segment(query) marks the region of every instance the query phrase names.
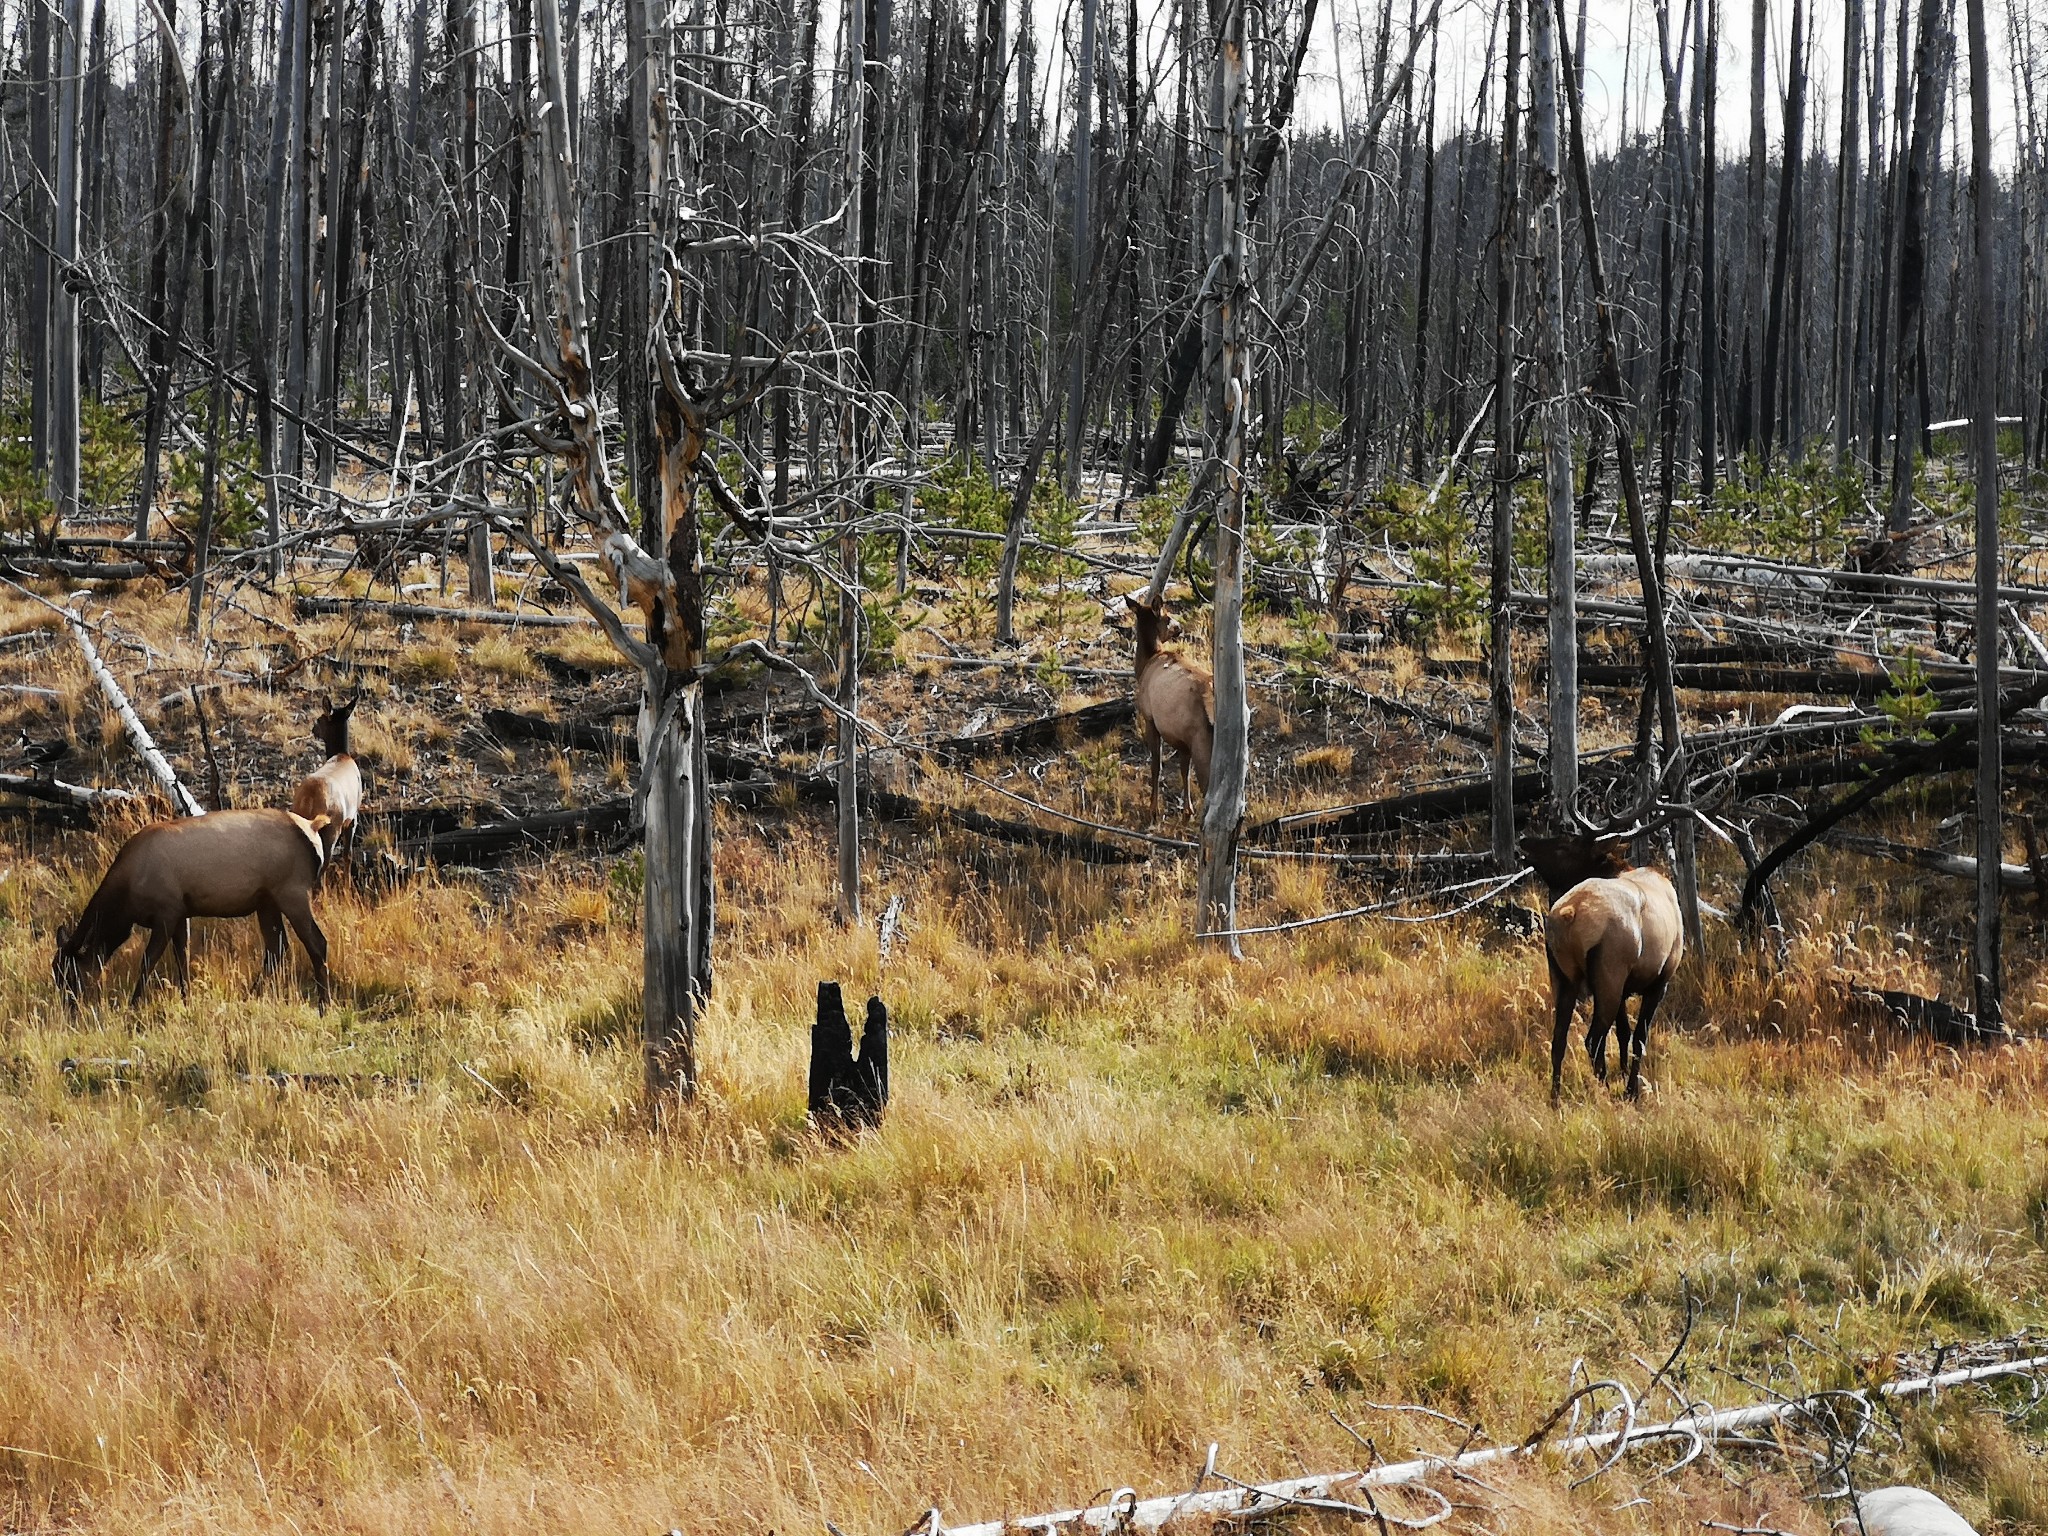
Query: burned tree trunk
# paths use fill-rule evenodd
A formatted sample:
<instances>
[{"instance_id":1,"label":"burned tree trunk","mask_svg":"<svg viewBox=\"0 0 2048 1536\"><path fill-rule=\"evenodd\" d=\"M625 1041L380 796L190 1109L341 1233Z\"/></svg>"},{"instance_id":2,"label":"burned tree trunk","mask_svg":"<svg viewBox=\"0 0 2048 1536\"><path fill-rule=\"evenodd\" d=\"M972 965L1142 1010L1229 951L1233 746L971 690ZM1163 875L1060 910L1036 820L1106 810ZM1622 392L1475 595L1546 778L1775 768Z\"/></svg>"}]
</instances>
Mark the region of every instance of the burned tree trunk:
<instances>
[{"instance_id":1,"label":"burned tree trunk","mask_svg":"<svg viewBox=\"0 0 2048 1536\"><path fill-rule=\"evenodd\" d=\"M1225 0L1215 65L1222 109L1222 245L1219 253L1217 325L1221 343L1222 420L1220 454L1224 484L1216 526L1213 654L1215 731L1203 815L1200 903L1203 930L1224 935L1232 955L1239 952L1236 930L1236 872L1246 804L1249 722L1242 629L1245 572L1246 462L1250 392L1248 313L1252 295L1247 255L1246 179L1246 0Z\"/></svg>"}]
</instances>

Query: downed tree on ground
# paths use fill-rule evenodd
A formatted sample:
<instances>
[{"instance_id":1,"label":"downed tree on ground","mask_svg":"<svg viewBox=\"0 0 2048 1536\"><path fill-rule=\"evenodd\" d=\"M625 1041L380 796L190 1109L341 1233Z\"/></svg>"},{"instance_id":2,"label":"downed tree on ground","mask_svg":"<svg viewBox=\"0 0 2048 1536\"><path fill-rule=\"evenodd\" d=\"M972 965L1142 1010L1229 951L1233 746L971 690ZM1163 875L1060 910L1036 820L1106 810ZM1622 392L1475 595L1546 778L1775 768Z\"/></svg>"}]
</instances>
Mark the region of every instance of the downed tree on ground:
<instances>
[{"instance_id":1,"label":"downed tree on ground","mask_svg":"<svg viewBox=\"0 0 2048 1536\"><path fill-rule=\"evenodd\" d=\"M0 773L0 791L70 807L87 812L136 803L140 797L127 790L83 786L56 779Z\"/></svg>"},{"instance_id":2,"label":"downed tree on ground","mask_svg":"<svg viewBox=\"0 0 2048 1536\"><path fill-rule=\"evenodd\" d=\"M175 772L148 732L125 694L100 656L78 615L72 610L60 610L64 615L71 633L79 645L92 675L122 723L145 766L168 796L176 815L193 816L204 814L203 809L179 780Z\"/></svg>"},{"instance_id":3,"label":"downed tree on ground","mask_svg":"<svg viewBox=\"0 0 2048 1536\"><path fill-rule=\"evenodd\" d=\"M2003 1024L1983 1026L1976 1015L1940 1001L1909 992L1851 984L1849 994L1853 1000L1880 1008L1898 1028L1914 1033L1924 1034L1940 1044L1951 1046L2004 1043L2014 1038Z\"/></svg>"},{"instance_id":4,"label":"downed tree on ground","mask_svg":"<svg viewBox=\"0 0 2048 1536\"><path fill-rule=\"evenodd\" d=\"M1937 741L1900 743L1886 750L1891 762L1860 787L1809 814L1806 823L1756 864L1745 882L1738 918L1748 920L1766 884L1780 867L1835 826L1915 775L1960 768L1974 759L1979 721L1974 718L1956 725ZM2041 678L2000 700L2000 719L2048 697L2048 678Z\"/></svg>"},{"instance_id":5,"label":"downed tree on ground","mask_svg":"<svg viewBox=\"0 0 2048 1536\"><path fill-rule=\"evenodd\" d=\"M944 1525L936 1509L922 1525L935 1536L1068 1536L1082 1532L1122 1533L1162 1529L1175 1520L1243 1518L1254 1513L1276 1514L1290 1508L1343 1513L1366 1525L1376 1522L1369 1489L1422 1486L1431 1473L1464 1472L1507 1461L1592 1454L1601 1456L1603 1470L1633 1447L1674 1442L1701 1448L1718 1441L1755 1441L1755 1432L1781 1424L1839 1424L1844 1409L1854 1405L1866 1419L1875 1414L1875 1402L1931 1395L1951 1387L2012 1377L2033 1377L2048 1364L2046 1355L1885 1383L1873 1389L1838 1390L1714 1412L1694 1412L1663 1423L1635 1425L1632 1398L1627 1427L1551 1440L1541 1434L1525 1442L1254 1485L1234 1482L1223 1488L1200 1488L1213 1474L1213 1454L1194 1491L1145 1499L1121 1491L1111 1503L1054 1513L955 1526ZM1355 1505L1349 1498L1362 1494L1367 1502Z\"/></svg>"},{"instance_id":6,"label":"downed tree on ground","mask_svg":"<svg viewBox=\"0 0 2048 1536\"><path fill-rule=\"evenodd\" d=\"M402 621L455 623L506 627L589 628L592 621L580 614L558 614L530 609L507 611L444 608L426 604L301 596L294 601L295 612L302 618L336 614L381 616Z\"/></svg>"},{"instance_id":7,"label":"downed tree on ground","mask_svg":"<svg viewBox=\"0 0 2048 1536\"><path fill-rule=\"evenodd\" d=\"M960 737L929 743L922 749L944 759L956 761L1027 753L1065 746L1072 742L1100 737L1132 722L1135 713L1131 699L1125 698L1098 703L1065 713L1041 717L991 733Z\"/></svg>"},{"instance_id":8,"label":"downed tree on ground","mask_svg":"<svg viewBox=\"0 0 2048 1536\"><path fill-rule=\"evenodd\" d=\"M575 749L592 751L608 757L623 755L628 762L639 761L638 738L623 732L616 732L579 722L563 722L500 708L487 708L482 715L486 729L501 741L536 741Z\"/></svg>"}]
</instances>

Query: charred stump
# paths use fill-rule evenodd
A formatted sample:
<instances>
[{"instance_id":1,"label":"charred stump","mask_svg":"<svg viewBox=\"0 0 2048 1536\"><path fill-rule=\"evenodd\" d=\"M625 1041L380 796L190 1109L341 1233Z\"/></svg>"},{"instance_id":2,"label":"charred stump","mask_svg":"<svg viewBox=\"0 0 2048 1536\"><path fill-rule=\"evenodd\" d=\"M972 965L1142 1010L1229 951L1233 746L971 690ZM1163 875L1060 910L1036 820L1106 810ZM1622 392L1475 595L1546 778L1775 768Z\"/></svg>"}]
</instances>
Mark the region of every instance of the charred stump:
<instances>
[{"instance_id":1,"label":"charred stump","mask_svg":"<svg viewBox=\"0 0 2048 1536\"><path fill-rule=\"evenodd\" d=\"M811 1123L819 1129L855 1130L880 1126L889 1096L888 1025L886 1007L877 996L869 998L858 1056L838 982L819 982L808 1082L808 1110Z\"/></svg>"}]
</instances>

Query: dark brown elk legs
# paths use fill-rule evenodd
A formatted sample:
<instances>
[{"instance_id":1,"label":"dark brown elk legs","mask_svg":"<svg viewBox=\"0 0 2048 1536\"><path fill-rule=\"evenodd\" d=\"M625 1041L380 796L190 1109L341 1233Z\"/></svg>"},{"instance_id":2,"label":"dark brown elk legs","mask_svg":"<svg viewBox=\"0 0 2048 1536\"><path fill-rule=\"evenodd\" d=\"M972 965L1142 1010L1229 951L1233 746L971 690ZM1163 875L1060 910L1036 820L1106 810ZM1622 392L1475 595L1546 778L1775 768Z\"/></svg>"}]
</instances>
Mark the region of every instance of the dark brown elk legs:
<instances>
[{"instance_id":1,"label":"dark brown elk legs","mask_svg":"<svg viewBox=\"0 0 2048 1536\"><path fill-rule=\"evenodd\" d=\"M1157 824L1160 814L1161 776L1162 768L1162 742L1159 733L1149 720L1143 720L1142 732L1150 753L1150 818L1147 825Z\"/></svg>"},{"instance_id":2,"label":"dark brown elk legs","mask_svg":"<svg viewBox=\"0 0 2048 1536\"><path fill-rule=\"evenodd\" d=\"M1641 1082L1641 1069L1646 1050L1651 1022L1663 998L1668 985L1668 978L1658 977L1645 991L1640 1002L1629 1053L1630 1057L1627 1095L1632 1101L1639 1097Z\"/></svg>"},{"instance_id":3,"label":"dark brown elk legs","mask_svg":"<svg viewBox=\"0 0 2048 1536\"><path fill-rule=\"evenodd\" d=\"M190 926L188 920L180 919L171 926L171 945L176 968L181 997L189 999L189 938Z\"/></svg>"},{"instance_id":4,"label":"dark brown elk legs","mask_svg":"<svg viewBox=\"0 0 2048 1536\"><path fill-rule=\"evenodd\" d=\"M1578 1000L1578 989L1565 976L1553 958L1550 962L1550 977L1554 1001L1555 1018L1552 1045L1552 1072L1551 1097L1553 1106L1560 1101L1562 1068L1568 1049L1570 1027Z\"/></svg>"},{"instance_id":5,"label":"dark brown elk legs","mask_svg":"<svg viewBox=\"0 0 2048 1536\"><path fill-rule=\"evenodd\" d=\"M158 928L152 927L140 963L134 989L131 995L130 1007L138 1006L142 996L147 979L170 943L170 933L168 927Z\"/></svg>"},{"instance_id":6,"label":"dark brown elk legs","mask_svg":"<svg viewBox=\"0 0 2048 1536\"><path fill-rule=\"evenodd\" d=\"M263 961L262 974L268 979L285 960L287 955L287 928L281 912L273 903L266 903L258 907L256 914L263 940Z\"/></svg>"},{"instance_id":7,"label":"dark brown elk legs","mask_svg":"<svg viewBox=\"0 0 2048 1536\"><path fill-rule=\"evenodd\" d=\"M306 893L298 892L291 903L282 907L283 912L307 953L311 964L319 1008L324 1012L330 996L330 985L327 964L328 944L314 919Z\"/></svg>"}]
</instances>

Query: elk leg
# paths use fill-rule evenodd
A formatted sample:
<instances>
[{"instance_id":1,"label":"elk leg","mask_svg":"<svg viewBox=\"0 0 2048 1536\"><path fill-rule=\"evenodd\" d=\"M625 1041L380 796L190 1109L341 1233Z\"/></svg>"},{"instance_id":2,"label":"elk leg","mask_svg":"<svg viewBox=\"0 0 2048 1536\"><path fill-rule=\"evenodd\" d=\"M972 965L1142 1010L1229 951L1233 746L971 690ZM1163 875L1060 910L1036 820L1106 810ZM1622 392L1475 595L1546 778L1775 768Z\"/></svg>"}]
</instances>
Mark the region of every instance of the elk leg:
<instances>
[{"instance_id":1,"label":"elk leg","mask_svg":"<svg viewBox=\"0 0 2048 1536\"><path fill-rule=\"evenodd\" d=\"M152 927L139 967L135 986L130 999L131 1008L139 1004L148 977L169 944L169 932L167 927Z\"/></svg>"},{"instance_id":2,"label":"elk leg","mask_svg":"<svg viewBox=\"0 0 2048 1536\"><path fill-rule=\"evenodd\" d=\"M263 976L268 979L284 961L287 953L286 925L281 913L275 904L267 900L258 906L256 914L263 939Z\"/></svg>"},{"instance_id":3,"label":"elk leg","mask_svg":"<svg viewBox=\"0 0 2048 1536\"><path fill-rule=\"evenodd\" d=\"M1176 750L1176 761L1179 769L1182 816L1183 822L1192 818L1192 812L1190 781L1190 773L1192 765L1192 755L1184 750Z\"/></svg>"},{"instance_id":4,"label":"elk leg","mask_svg":"<svg viewBox=\"0 0 2048 1536\"><path fill-rule=\"evenodd\" d=\"M1156 728L1149 719L1143 719L1141 723L1143 735L1149 750L1150 758L1150 784L1151 806L1149 825L1157 823L1160 814L1161 752L1161 739Z\"/></svg>"},{"instance_id":5,"label":"elk leg","mask_svg":"<svg viewBox=\"0 0 2048 1536\"><path fill-rule=\"evenodd\" d=\"M1668 985L1668 977L1660 976L1646 988L1639 1005L1637 1020L1634 1028L1627 1088L1627 1095L1632 1101L1639 1097L1641 1068L1647 1045L1647 1040L1652 1019L1662 1000Z\"/></svg>"},{"instance_id":6,"label":"elk leg","mask_svg":"<svg viewBox=\"0 0 2048 1536\"><path fill-rule=\"evenodd\" d=\"M330 997L330 984L327 964L328 944L312 913L306 892L296 892L280 906L311 962L318 1005L323 1014Z\"/></svg>"},{"instance_id":7,"label":"elk leg","mask_svg":"<svg viewBox=\"0 0 2048 1536\"><path fill-rule=\"evenodd\" d=\"M181 918L172 925L170 935L173 957L176 965L181 997L189 999L189 920Z\"/></svg>"},{"instance_id":8,"label":"elk leg","mask_svg":"<svg viewBox=\"0 0 2048 1536\"><path fill-rule=\"evenodd\" d=\"M1588 1058L1597 1080L1604 1083L1606 1079L1606 1038L1614 1023L1614 1012L1608 987L1604 985L1600 965L1600 945L1596 944L1586 955L1584 963L1585 985L1592 995L1593 1002L1585 1041Z\"/></svg>"},{"instance_id":9,"label":"elk leg","mask_svg":"<svg viewBox=\"0 0 2048 1536\"><path fill-rule=\"evenodd\" d=\"M1623 1028L1626 1032L1625 1002L1610 1011L1596 986L1591 1020L1586 1037L1586 1049L1596 1079L1604 1084L1607 1080L1607 1038L1613 1028L1616 1014L1622 1016ZM1623 1045L1624 1054L1626 1049L1626 1036L1624 1032Z\"/></svg>"},{"instance_id":10,"label":"elk leg","mask_svg":"<svg viewBox=\"0 0 2048 1536\"><path fill-rule=\"evenodd\" d=\"M1554 1002L1554 1030L1552 1044L1552 1074L1551 1095L1553 1106L1559 1102L1561 1095L1561 1072L1567 1052L1571 1022L1578 1002L1578 990L1558 965L1554 956L1549 956L1549 970Z\"/></svg>"}]
</instances>

